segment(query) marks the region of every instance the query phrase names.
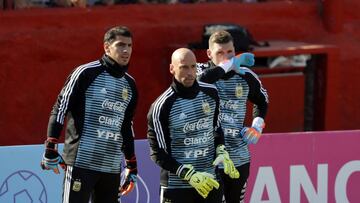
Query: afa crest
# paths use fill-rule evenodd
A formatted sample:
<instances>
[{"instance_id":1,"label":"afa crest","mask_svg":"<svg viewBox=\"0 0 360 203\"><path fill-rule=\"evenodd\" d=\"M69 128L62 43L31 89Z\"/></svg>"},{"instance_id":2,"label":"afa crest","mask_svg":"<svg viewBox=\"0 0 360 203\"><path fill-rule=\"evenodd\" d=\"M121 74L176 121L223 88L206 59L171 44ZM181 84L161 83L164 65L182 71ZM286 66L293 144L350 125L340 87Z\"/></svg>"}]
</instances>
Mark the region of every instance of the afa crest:
<instances>
[{"instance_id":1,"label":"afa crest","mask_svg":"<svg viewBox=\"0 0 360 203\"><path fill-rule=\"evenodd\" d=\"M211 111L209 103L205 100L206 101L202 101L202 108L204 113L206 114L210 114Z\"/></svg>"},{"instance_id":2,"label":"afa crest","mask_svg":"<svg viewBox=\"0 0 360 203\"><path fill-rule=\"evenodd\" d=\"M240 83L236 85L235 92L235 96L238 98L242 97L243 93L243 88L241 84Z\"/></svg>"},{"instance_id":3,"label":"afa crest","mask_svg":"<svg viewBox=\"0 0 360 203\"><path fill-rule=\"evenodd\" d=\"M122 91L122 96L123 100L127 100L128 98L128 89L126 88L125 87Z\"/></svg>"},{"instance_id":4,"label":"afa crest","mask_svg":"<svg viewBox=\"0 0 360 203\"><path fill-rule=\"evenodd\" d=\"M73 185L72 190L76 192L79 192L81 189L81 184L80 180L75 180L73 183Z\"/></svg>"}]
</instances>

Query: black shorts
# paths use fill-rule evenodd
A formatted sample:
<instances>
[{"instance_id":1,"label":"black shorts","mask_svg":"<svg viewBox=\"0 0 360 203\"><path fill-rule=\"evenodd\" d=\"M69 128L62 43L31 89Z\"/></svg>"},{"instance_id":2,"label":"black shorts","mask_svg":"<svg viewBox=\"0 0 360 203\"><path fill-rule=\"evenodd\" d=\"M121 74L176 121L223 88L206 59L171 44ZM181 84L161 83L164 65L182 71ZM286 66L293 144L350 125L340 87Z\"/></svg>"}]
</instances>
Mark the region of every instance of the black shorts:
<instances>
[{"instance_id":1,"label":"black shorts","mask_svg":"<svg viewBox=\"0 0 360 203\"><path fill-rule=\"evenodd\" d=\"M249 176L250 163L248 163L241 166L237 167L236 167L240 174L240 178L238 179L232 179L227 175L225 174L223 169L218 169L217 172L219 173L223 187L226 203L237 203L242 202L245 197L246 186L247 180Z\"/></svg>"},{"instance_id":2,"label":"black shorts","mask_svg":"<svg viewBox=\"0 0 360 203\"><path fill-rule=\"evenodd\" d=\"M120 174L114 174L94 171L80 168L72 166L67 166L67 168L64 180L63 199L63 203L89 203L90 194L94 195L93 196L93 203L114 203L118 202L118 194L120 182Z\"/></svg>"},{"instance_id":3,"label":"black shorts","mask_svg":"<svg viewBox=\"0 0 360 203\"><path fill-rule=\"evenodd\" d=\"M209 194L205 200L194 188L169 189L162 187L161 186L160 197L160 203L220 203L223 195L221 186L220 185L219 189L214 188Z\"/></svg>"}]
</instances>

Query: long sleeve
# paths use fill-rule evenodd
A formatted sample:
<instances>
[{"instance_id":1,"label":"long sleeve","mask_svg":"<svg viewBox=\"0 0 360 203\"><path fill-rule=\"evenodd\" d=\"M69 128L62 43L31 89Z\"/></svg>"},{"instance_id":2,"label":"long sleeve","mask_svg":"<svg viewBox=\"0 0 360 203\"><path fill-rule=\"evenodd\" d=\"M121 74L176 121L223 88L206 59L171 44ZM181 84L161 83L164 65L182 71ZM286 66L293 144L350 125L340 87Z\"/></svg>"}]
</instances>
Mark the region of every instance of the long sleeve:
<instances>
[{"instance_id":1,"label":"long sleeve","mask_svg":"<svg viewBox=\"0 0 360 203\"><path fill-rule=\"evenodd\" d=\"M253 72L251 70L247 70L245 79L246 79L248 83L250 88L248 97L249 99L254 105L253 113L253 117L261 117L265 119L267 113L269 100L267 92L265 88L263 87L261 82L257 75Z\"/></svg>"},{"instance_id":2,"label":"long sleeve","mask_svg":"<svg viewBox=\"0 0 360 203\"><path fill-rule=\"evenodd\" d=\"M212 64L209 62L209 63L202 64L204 63L197 63L197 77L199 81L212 84L214 83L224 76L225 72L225 70L218 66L216 66Z\"/></svg>"},{"instance_id":3,"label":"long sleeve","mask_svg":"<svg viewBox=\"0 0 360 203\"><path fill-rule=\"evenodd\" d=\"M222 130L219 116L220 110L220 101L217 92L216 93L216 106L214 118L214 132L215 140L214 138L215 144L215 149L218 145L226 143L225 142L224 139L224 135L223 130Z\"/></svg>"},{"instance_id":4,"label":"long sleeve","mask_svg":"<svg viewBox=\"0 0 360 203\"><path fill-rule=\"evenodd\" d=\"M138 98L138 92L135 83L136 82L132 79L128 78L129 83L131 87L132 95L132 97L128 106L125 113L125 117L122 125L121 132L121 133L123 137L123 143L122 150L125 156L125 159L129 160L130 159L134 156L135 152L134 147L134 138L135 136L133 128L133 119L135 112L137 104Z\"/></svg>"},{"instance_id":5,"label":"long sleeve","mask_svg":"<svg viewBox=\"0 0 360 203\"><path fill-rule=\"evenodd\" d=\"M177 169L182 165L172 157L171 152L170 141L168 125L168 115L166 112L165 102L161 100L156 101L151 107L147 116L148 121L148 125L147 138L149 142L150 146L150 155L152 160L158 165L162 168L175 174Z\"/></svg>"},{"instance_id":6,"label":"long sleeve","mask_svg":"<svg viewBox=\"0 0 360 203\"><path fill-rule=\"evenodd\" d=\"M54 105L50 114L50 118L49 118L47 135L48 137L59 138L64 125L65 118L69 110L73 108L75 101L81 99L81 91L84 87L83 80L83 72L87 66L81 66L76 69L70 74L65 83L60 93L57 98L57 100Z\"/></svg>"}]
</instances>

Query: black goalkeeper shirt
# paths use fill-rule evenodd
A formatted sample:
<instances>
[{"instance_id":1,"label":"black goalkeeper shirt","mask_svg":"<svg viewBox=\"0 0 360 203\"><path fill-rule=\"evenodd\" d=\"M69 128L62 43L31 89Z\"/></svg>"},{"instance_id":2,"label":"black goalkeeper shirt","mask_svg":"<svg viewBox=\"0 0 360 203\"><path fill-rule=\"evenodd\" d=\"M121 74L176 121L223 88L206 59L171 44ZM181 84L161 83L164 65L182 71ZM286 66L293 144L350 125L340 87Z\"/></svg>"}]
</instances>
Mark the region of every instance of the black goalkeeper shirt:
<instances>
[{"instance_id":1,"label":"black goalkeeper shirt","mask_svg":"<svg viewBox=\"0 0 360 203\"><path fill-rule=\"evenodd\" d=\"M161 95L157 99L152 105L148 114L148 139L151 150L150 154L153 161L161 167L161 185L170 188L191 188L187 181L180 179L177 174L179 172L181 164L189 164L193 165L196 171L207 172L215 176L215 169L212 163L215 157L215 150L217 145L224 143L223 134L218 122L219 110L219 98L215 86L205 83L195 81L192 87L185 87L174 79L172 85Z\"/></svg>"},{"instance_id":2,"label":"black goalkeeper shirt","mask_svg":"<svg viewBox=\"0 0 360 203\"><path fill-rule=\"evenodd\" d=\"M105 54L100 60L95 61L79 66L71 73L62 89L52 110L49 121L48 128L48 137L52 137L59 138L66 118L67 120L63 157L67 164L96 171L111 173L119 173L121 168L120 166L124 153L126 159L130 159L134 154L134 135L132 127L132 123L137 101L137 92L134 79L126 72L128 67L119 65Z\"/></svg>"}]
</instances>

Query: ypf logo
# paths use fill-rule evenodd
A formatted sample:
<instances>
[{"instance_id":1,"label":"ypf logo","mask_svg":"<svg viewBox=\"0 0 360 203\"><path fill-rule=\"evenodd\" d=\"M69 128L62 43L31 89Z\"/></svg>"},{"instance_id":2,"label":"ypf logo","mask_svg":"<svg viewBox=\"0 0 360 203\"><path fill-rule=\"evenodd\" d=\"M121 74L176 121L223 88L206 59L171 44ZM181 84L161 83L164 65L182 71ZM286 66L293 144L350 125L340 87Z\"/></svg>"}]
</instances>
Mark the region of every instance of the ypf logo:
<instances>
[{"instance_id":1,"label":"ypf logo","mask_svg":"<svg viewBox=\"0 0 360 203\"><path fill-rule=\"evenodd\" d=\"M142 203L150 203L150 193L149 189L146 184L146 182L142 179L140 175L138 173L137 178L137 180L136 185L132 192L126 196L121 197L121 201L125 202ZM125 180L125 172L124 170L121 174L121 184L123 184Z\"/></svg>"},{"instance_id":2,"label":"ypf logo","mask_svg":"<svg viewBox=\"0 0 360 203\"><path fill-rule=\"evenodd\" d=\"M30 171L24 170L19 171L15 172L8 176L2 184L0 188L0 202L13 203L25 203L29 202L34 203L47 203L47 195L44 184L38 176Z\"/></svg>"}]
</instances>

